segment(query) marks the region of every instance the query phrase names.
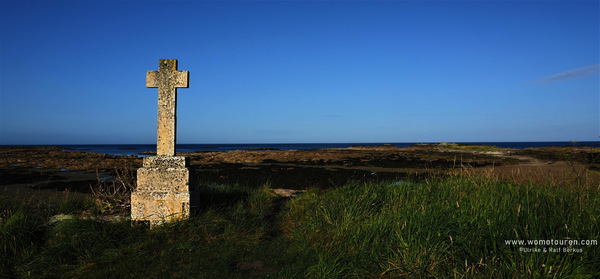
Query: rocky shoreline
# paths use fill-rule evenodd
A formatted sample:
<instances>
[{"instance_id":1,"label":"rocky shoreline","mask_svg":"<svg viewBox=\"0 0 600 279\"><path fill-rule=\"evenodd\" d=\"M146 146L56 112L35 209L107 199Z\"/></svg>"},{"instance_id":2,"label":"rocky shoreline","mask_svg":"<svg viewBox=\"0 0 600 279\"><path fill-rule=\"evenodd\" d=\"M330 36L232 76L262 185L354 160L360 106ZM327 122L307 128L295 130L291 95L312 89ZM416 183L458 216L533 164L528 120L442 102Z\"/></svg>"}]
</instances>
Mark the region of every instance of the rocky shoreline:
<instances>
[{"instance_id":1,"label":"rocky shoreline","mask_svg":"<svg viewBox=\"0 0 600 279\"><path fill-rule=\"evenodd\" d=\"M300 189L336 187L350 181L376 182L381 181L423 180L432 176L443 176L465 167L475 171L530 168L547 169L563 166L568 169L569 164L594 172L600 171L600 149L587 147L549 147L518 150L504 149L488 146L463 146L452 144L420 144L404 148L386 145L380 146L356 146L338 149L333 148L312 150L240 150L225 152L210 152L178 153L177 155L190 157L191 167L199 173L200 185L239 185L257 187L267 184L274 188ZM142 163L142 158L135 156L119 156L77 151L65 151L62 147L44 146L25 146L21 147L0 147L0 188L0 194L11 194L6 189L24 188L42 190L55 190L88 193L89 187L105 177L109 177L117 172L135 173Z\"/></svg>"}]
</instances>

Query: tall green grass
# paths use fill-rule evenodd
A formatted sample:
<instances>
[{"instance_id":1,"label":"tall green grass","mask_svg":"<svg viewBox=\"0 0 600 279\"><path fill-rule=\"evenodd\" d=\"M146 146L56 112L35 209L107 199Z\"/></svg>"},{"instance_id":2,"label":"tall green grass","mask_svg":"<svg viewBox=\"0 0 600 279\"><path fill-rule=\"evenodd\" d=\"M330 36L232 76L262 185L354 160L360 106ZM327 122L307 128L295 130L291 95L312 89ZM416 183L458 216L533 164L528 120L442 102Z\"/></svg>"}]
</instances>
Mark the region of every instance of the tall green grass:
<instances>
[{"instance_id":1,"label":"tall green grass","mask_svg":"<svg viewBox=\"0 0 600 279\"><path fill-rule=\"evenodd\" d=\"M94 205L91 201L79 198L71 198L67 197L58 204L40 204L31 200L25 199L20 196L14 197L0 196L0 278L7 278L16 277L27 273L23 270L23 266L32 261L36 261L41 252L45 248L44 243L48 236L47 234L51 217L56 214L69 214L81 211L89 208Z\"/></svg>"},{"instance_id":2,"label":"tall green grass","mask_svg":"<svg viewBox=\"0 0 600 279\"><path fill-rule=\"evenodd\" d=\"M519 246L507 245L505 240L571 239L600 240L600 199L598 189L580 188L565 188L551 185L521 184L473 176L420 183L387 183L373 184L351 183L339 188L326 190L311 190L293 199L275 197L267 186L257 189L230 186L202 188L202 205L198 214L188 220L174 222L149 230L131 227L128 222L109 223L75 218L53 225L44 220L32 222L40 226L21 226L25 232L16 233L18 240L3 237L16 232L5 218L1 219L3 238L0 243L11 250L10 258L3 258L4 271L11 270L10 276L25 278L303 278L433 277L480 278L529 278L591 278L600 276L600 246L579 246L580 252L535 253L519 251ZM28 211L23 211L23 218L33 218Z\"/></svg>"},{"instance_id":3,"label":"tall green grass","mask_svg":"<svg viewBox=\"0 0 600 279\"><path fill-rule=\"evenodd\" d=\"M374 185L353 184L321 194L311 192L290 202L286 218L293 243L292 250L311 259L306 266L306 276L321 278L343 277L390 276L444 277L448 276L492 278L518 276L563 278L573 275L599 276L600 246L582 246L582 253L530 253L519 251L519 246L506 245L505 240L577 239L600 240L600 200L597 190L580 189L571 191L552 186L528 185L517 185L507 182L470 177L450 179L426 184Z\"/></svg>"},{"instance_id":4,"label":"tall green grass","mask_svg":"<svg viewBox=\"0 0 600 279\"><path fill-rule=\"evenodd\" d=\"M40 242L44 233L43 226L45 219L39 214L35 210L20 206L10 205L6 203L0 203L0 275L7 277L15 276L16 270L23 263L33 258L38 251L40 246Z\"/></svg>"}]
</instances>

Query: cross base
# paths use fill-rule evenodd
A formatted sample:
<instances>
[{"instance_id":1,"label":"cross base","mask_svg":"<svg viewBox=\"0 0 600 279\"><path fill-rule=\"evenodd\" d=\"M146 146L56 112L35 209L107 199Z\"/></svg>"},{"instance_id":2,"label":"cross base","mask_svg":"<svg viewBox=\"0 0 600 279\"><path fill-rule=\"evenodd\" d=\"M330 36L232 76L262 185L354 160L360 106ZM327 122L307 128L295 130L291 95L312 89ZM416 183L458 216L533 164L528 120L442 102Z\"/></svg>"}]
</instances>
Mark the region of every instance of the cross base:
<instances>
[{"instance_id":1,"label":"cross base","mask_svg":"<svg viewBox=\"0 0 600 279\"><path fill-rule=\"evenodd\" d=\"M179 156L156 156L143 158L143 167L137 170L137 188L131 193L131 217L133 223L137 223L148 224L152 227L167 222L179 219L187 219L190 215L190 209L195 206L196 202L195 195L196 192L193 186L195 175L186 167L190 164L188 158Z\"/></svg>"}]
</instances>

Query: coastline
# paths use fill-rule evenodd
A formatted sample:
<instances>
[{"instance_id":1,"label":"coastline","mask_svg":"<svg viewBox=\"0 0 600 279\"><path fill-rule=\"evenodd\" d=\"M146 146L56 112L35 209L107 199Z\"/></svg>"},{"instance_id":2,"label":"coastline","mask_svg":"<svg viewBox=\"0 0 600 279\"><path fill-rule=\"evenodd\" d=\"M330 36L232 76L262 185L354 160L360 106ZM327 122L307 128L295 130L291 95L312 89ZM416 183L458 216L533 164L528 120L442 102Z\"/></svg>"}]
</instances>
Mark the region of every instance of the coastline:
<instances>
[{"instance_id":1,"label":"coastline","mask_svg":"<svg viewBox=\"0 0 600 279\"><path fill-rule=\"evenodd\" d=\"M407 142L387 143L382 143L253 143L249 144L245 143L233 144L177 144L177 150L183 153L206 152L223 152L239 150L268 151L266 150L308 150L334 148L349 148L353 146L376 146L389 145L401 148L424 144L428 145L439 144L434 142ZM156 144L57 144L55 145L0 145L0 148L7 147L60 147L67 151L79 151L89 153L100 153L109 155L126 156L131 156L131 155L143 157L152 155L156 150ZM550 141L546 142L451 142L451 144L468 145L486 145L495 146L500 148L521 149L547 147L567 147L571 146L584 147L600 148L600 142L596 141L583 141L579 142L561 141Z\"/></svg>"},{"instance_id":2,"label":"coastline","mask_svg":"<svg viewBox=\"0 0 600 279\"><path fill-rule=\"evenodd\" d=\"M483 145L474 146L455 144L419 144L401 148L391 145L370 146L358 145L342 148L305 149L295 150L249 149L221 151L178 152L179 156L190 157L191 167L199 173L200 185L240 185L250 187L259 187L267 183L274 188L297 189L319 188L323 189L341 186L349 181L373 182L388 181L417 181L450 175L465 170L507 177L517 172L523 177L555 177L571 172L573 167L584 170L600 170L600 149L589 147L544 147L520 149L512 149ZM75 150L67 151L61 146L21 146L17 147L0 147L0 187L25 187L29 189L50 189L86 193L91 185L98 183L99 176L109 177L120 171L135 177L135 173L142 163L142 157L132 155L121 156ZM600 180L597 175L591 179Z\"/></svg>"}]
</instances>

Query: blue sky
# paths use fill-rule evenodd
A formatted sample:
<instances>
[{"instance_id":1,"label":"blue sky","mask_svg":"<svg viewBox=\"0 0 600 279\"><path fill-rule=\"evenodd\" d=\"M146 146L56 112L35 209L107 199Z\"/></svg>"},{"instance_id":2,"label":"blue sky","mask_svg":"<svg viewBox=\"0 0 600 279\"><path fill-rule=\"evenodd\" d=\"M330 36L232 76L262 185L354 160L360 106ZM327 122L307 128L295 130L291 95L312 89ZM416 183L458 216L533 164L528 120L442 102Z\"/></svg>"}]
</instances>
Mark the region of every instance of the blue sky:
<instances>
[{"instance_id":1,"label":"blue sky","mask_svg":"<svg viewBox=\"0 0 600 279\"><path fill-rule=\"evenodd\" d=\"M157 88L145 88L146 70L157 70L160 58L179 59L179 69L190 71L189 88L178 90L178 143L417 142L540 141L598 141L600 127L599 103L600 1L407 1L217 2L187 1L24 1L0 0L0 95L0 144L89 144L156 143Z\"/></svg>"}]
</instances>

